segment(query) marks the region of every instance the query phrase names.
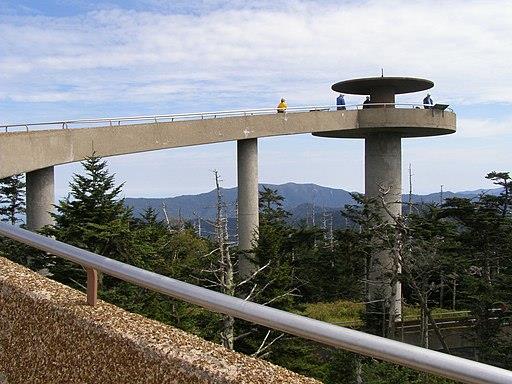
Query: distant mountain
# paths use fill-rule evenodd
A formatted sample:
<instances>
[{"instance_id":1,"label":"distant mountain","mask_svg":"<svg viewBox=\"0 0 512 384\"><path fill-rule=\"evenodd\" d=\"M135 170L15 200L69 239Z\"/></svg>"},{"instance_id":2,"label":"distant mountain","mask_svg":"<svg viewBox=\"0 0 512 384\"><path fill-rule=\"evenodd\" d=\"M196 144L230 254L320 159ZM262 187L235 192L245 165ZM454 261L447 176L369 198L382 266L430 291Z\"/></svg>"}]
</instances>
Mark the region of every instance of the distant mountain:
<instances>
[{"instance_id":1,"label":"distant mountain","mask_svg":"<svg viewBox=\"0 0 512 384\"><path fill-rule=\"evenodd\" d=\"M266 184L260 185L260 190L265 186L277 190L280 195L284 197L283 205L285 209L293 214L293 221L298 223L307 219L312 220L313 214L316 220L321 220L324 212L334 214L335 227L341 226L343 219L338 213L345 205L354 203L349 191L320 186L315 184L307 184L287 183L282 185ZM188 195L166 198L125 198L126 205L132 207L136 216L149 206L155 209L163 219L163 207L165 206L168 215L175 218L180 216L185 220L190 220L199 217L207 219L215 217L216 190L195 195ZM237 195L237 188L222 189L223 199L227 206L227 217L236 217L235 210ZM472 191L452 192L443 192L442 199L454 197L473 198L484 192L495 195L500 194L501 188L487 190L481 189ZM440 192L424 195L413 194L411 198L414 203L425 203L440 202L441 198ZM409 195L403 195L403 201L407 203Z\"/></svg>"}]
</instances>

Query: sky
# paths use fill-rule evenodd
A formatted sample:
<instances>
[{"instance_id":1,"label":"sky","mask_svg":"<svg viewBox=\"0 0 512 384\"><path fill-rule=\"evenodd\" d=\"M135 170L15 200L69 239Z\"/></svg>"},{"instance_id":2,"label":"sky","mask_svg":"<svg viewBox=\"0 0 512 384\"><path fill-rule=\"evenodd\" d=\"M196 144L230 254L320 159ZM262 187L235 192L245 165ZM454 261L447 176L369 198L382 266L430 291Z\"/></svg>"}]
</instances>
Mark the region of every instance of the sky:
<instances>
[{"instance_id":1,"label":"sky","mask_svg":"<svg viewBox=\"0 0 512 384\"><path fill-rule=\"evenodd\" d=\"M273 107L285 96L290 106L333 104L337 95L329 88L333 83L353 78L379 76L383 67L385 76L409 76L430 79L436 84L430 92L435 102L450 104L457 114L457 133L445 137L403 139L403 187L408 191L407 167L412 166L414 192L422 194L443 190L459 191L493 187L484 177L490 171L511 171L512 115L512 70L512 1L316 1L294 0L245 2L241 1L200 1L128 0L96 1L74 0L0 0L0 124L71 119ZM214 189L213 168L221 173L224 188L236 186L236 142L127 155L108 158L109 166L128 197L162 197L199 193ZM287 182L310 183L356 191L364 191L364 144L362 140L317 138L308 134L259 140L259 182L278 184ZM72 174L81 170L80 164L56 166L56 193L59 198L66 195ZM421 92L400 96L396 102L420 103L425 94ZM360 103L363 97L346 95L347 104Z\"/></svg>"}]
</instances>

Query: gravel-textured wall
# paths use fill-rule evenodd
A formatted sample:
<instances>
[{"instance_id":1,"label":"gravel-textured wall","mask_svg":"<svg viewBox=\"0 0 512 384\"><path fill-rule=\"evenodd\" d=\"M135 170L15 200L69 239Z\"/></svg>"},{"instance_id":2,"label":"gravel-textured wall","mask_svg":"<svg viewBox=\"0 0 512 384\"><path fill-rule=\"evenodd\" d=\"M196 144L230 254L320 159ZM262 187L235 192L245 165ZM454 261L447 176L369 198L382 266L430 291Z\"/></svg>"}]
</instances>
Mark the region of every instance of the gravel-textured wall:
<instances>
[{"instance_id":1,"label":"gravel-textured wall","mask_svg":"<svg viewBox=\"0 0 512 384\"><path fill-rule=\"evenodd\" d=\"M305 378L267 362L228 351L222 347L176 329L123 310L102 301L95 307L85 306L85 294L40 276L27 269L0 257L0 382L11 384L92 383L111 384L172 383L260 383L264 384L277 383L319 383L313 379Z\"/></svg>"}]
</instances>

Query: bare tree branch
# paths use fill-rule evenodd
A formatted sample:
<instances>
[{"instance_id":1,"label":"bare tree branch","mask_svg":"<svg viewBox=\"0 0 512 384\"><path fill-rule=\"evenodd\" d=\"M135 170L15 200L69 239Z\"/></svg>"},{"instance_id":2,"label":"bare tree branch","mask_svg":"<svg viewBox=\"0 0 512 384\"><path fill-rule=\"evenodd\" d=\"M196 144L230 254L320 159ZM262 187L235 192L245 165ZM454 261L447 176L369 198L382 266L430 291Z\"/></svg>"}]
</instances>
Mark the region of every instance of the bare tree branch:
<instances>
[{"instance_id":1,"label":"bare tree branch","mask_svg":"<svg viewBox=\"0 0 512 384\"><path fill-rule=\"evenodd\" d=\"M292 289L282 294L277 296L270 300L262 304L263 305L267 305L282 298L289 296L299 297L301 295L295 294L292 293L299 290L296 288L292 288Z\"/></svg>"},{"instance_id":2,"label":"bare tree branch","mask_svg":"<svg viewBox=\"0 0 512 384\"><path fill-rule=\"evenodd\" d=\"M253 273L248 278L237 284L237 287L239 287L245 284L250 281L262 271L265 269L269 266L271 262L269 261L268 263L258 269Z\"/></svg>"}]
</instances>

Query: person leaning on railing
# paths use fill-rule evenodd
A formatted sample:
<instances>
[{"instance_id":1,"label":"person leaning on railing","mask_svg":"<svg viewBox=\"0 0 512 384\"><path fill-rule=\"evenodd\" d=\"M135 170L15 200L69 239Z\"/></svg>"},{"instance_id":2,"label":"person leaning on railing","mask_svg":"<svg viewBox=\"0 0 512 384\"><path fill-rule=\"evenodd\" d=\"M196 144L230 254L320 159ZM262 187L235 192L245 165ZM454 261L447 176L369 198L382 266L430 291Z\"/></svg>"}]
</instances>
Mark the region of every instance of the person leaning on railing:
<instances>
[{"instance_id":1,"label":"person leaning on railing","mask_svg":"<svg viewBox=\"0 0 512 384\"><path fill-rule=\"evenodd\" d=\"M285 113L285 112L287 108L287 104L285 99L283 98L281 98L281 100L277 107L277 112L280 113Z\"/></svg>"}]
</instances>

